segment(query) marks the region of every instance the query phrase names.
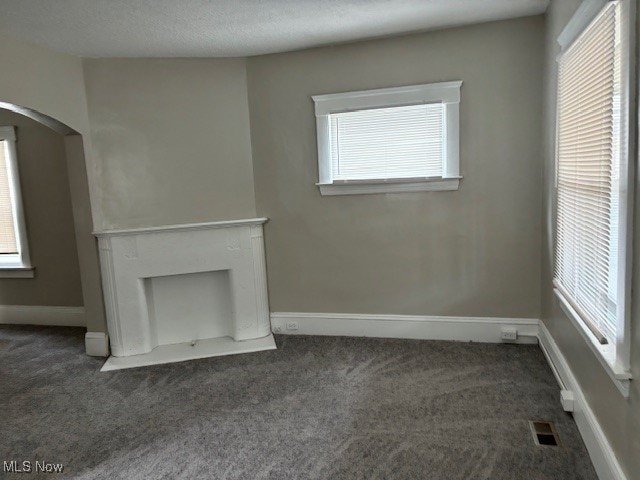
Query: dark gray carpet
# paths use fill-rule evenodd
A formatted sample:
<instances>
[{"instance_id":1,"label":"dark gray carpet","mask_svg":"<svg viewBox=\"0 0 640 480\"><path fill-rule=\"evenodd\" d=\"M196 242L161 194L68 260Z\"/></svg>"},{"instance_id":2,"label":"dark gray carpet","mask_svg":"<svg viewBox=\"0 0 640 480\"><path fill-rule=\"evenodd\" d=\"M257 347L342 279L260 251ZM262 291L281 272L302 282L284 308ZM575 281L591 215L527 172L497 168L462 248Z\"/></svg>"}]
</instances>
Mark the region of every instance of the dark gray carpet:
<instances>
[{"instance_id":1,"label":"dark gray carpet","mask_svg":"<svg viewBox=\"0 0 640 480\"><path fill-rule=\"evenodd\" d=\"M41 460L65 464L65 478L152 479L164 478L263 479L591 479L597 478L572 418L561 409L557 384L538 346L473 344L446 342L291 336L277 337L279 350L100 374L101 360L84 356L82 329L2 326L0 332L0 460ZM563 445L559 447L535 447L528 425L529 418L555 421ZM23 475L4 474L4 478L35 478Z\"/></svg>"}]
</instances>

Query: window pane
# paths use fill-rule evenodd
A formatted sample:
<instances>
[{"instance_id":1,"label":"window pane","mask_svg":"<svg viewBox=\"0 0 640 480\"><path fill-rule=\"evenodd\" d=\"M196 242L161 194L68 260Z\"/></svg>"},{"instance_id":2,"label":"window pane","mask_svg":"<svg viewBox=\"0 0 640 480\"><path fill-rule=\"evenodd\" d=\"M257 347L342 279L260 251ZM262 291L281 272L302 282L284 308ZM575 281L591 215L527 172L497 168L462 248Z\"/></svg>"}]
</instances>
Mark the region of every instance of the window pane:
<instances>
[{"instance_id":1,"label":"window pane","mask_svg":"<svg viewBox=\"0 0 640 480\"><path fill-rule=\"evenodd\" d=\"M331 140L332 174L333 180L381 179L424 177L439 177L443 175L444 133L444 106L440 104L419 105L365 110L330 115L331 123Z\"/></svg>"},{"instance_id":2,"label":"window pane","mask_svg":"<svg viewBox=\"0 0 640 480\"><path fill-rule=\"evenodd\" d=\"M557 173L558 195L555 265L555 281L574 304L586 323L598 334L610 341L615 341L618 307L617 277L618 273L618 230L620 201L619 193L621 146L621 108L619 32L616 28L616 5L611 1L559 61Z\"/></svg>"},{"instance_id":3,"label":"window pane","mask_svg":"<svg viewBox=\"0 0 640 480\"><path fill-rule=\"evenodd\" d=\"M0 141L0 254L13 254L18 253L14 224L12 209L12 204L9 186L9 180L7 156L6 141Z\"/></svg>"}]
</instances>

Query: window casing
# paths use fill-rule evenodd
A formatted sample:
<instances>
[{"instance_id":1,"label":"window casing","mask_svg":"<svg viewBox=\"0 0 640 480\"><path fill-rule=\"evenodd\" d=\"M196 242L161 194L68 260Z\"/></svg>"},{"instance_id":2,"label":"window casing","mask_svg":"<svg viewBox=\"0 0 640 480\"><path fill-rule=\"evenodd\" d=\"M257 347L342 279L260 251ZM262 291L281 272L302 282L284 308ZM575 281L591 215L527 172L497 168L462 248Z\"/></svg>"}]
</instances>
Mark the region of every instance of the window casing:
<instances>
[{"instance_id":1,"label":"window casing","mask_svg":"<svg viewBox=\"0 0 640 480\"><path fill-rule=\"evenodd\" d=\"M31 264L26 234L26 229L19 178L15 144L16 139L14 127L0 127L0 277L33 277L33 269Z\"/></svg>"},{"instance_id":2,"label":"window casing","mask_svg":"<svg viewBox=\"0 0 640 480\"><path fill-rule=\"evenodd\" d=\"M558 82L556 144L556 217L554 266L554 286L562 308L574 322L622 393L628 395L629 365L629 322L630 274L629 261L633 162L629 161L629 137L631 118L630 84L631 38L629 31L629 0L608 1L588 0L574 18L583 18L586 11L593 11L592 20L577 32L571 42L566 41L567 34L563 31L565 47L558 58Z\"/></svg>"},{"instance_id":3,"label":"window casing","mask_svg":"<svg viewBox=\"0 0 640 480\"><path fill-rule=\"evenodd\" d=\"M322 195L335 195L436 190L457 190L459 182L459 110L461 81L313 96L317 127L319 186Z\"/></svg>"}]
</instances>

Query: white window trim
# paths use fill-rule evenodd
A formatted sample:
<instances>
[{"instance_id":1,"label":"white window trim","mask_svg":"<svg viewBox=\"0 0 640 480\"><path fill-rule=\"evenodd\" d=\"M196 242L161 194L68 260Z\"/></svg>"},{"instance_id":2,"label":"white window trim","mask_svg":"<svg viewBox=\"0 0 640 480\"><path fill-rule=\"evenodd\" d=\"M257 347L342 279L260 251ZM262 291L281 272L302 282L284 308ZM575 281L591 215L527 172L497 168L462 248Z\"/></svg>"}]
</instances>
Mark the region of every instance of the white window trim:
<instances>
[{"instance_id":1,"label":"white window trim","mask_svg":"<svg viewBox=\"0 0 640 480\"><path fill-rule=\"evenodd\" d=\"M623 396L627 398L629 394L630 381L632 376L628 368L626 368L618 361L617 352L613 344L608 344L602 345L593 334L572 306L567 298L557 288L553 290L559 300L561 309L570 320L586 342L605 371Z\"/></svg>"},{"instance_id":2,"label":"white window trim","mask_svg":"<svg viewBox=\"0 0 640 480\"><path fill-rule=\"evenodd\" d=\"M459 173L459 114L460 92L462 80L429 84L312 96L315 106L318 154L318 185L321 195L342 195L405 192L457 190L461 177ZM345 181L333 181L332 177L330 143L330 114L366 109L425 104L442 102L445 106L445 125L446 135L444 175L440 177Z\"/></svg>"},{"instance_id":3,"label":"white window trim","mask_svg":"<svg viewBox=\"0 0 640 480\"><path fill-rule=\"evenodd\" d=\"M584 0L582 2L570 20L560 34L557 41L561 48L561 51L565 51L573 42L586 28L608 2L610 0Z\"/></svg>"},{"instance_id":4,"label":"white window trim","mask_svg":"<svg viewBox=\"0 0 640 480\"><path fill-rule=\"evenodd\" d=\"M570 300L557 288L553 289L563 311L577 329L621 394L627 399L629 392L629 384L632 378L630 370L631 322L631 287L633 231L633 216L635 161L633 157L637 131L637 124L634 111L635 99L635 91L633 87L635 80L635 54L636 50L635 31L635 3L628 0L620 0L626 10L624 27L629 49L629 53L624 61L622 74L627 102L624 109L624 120L626 124L626 150L628 154L627 169L621 169L620 185L622 189L620 199L620 242L619 246L620 258L618 272L618 284L623 291L624 301L620 306L622 312L618 317L616 344L601 344L573 307ZM561 59L564 52L571 47L574 41L591 23L601 10L611 0L584 0L557 40L562 49L556 60ZM556 184L557 188L557 154L556 156ZM556 149L558 135L556 121Z\"/></svg>"},{"instance_id":5,"label":"white window trim","mask_svg":"<svg viewBox=\"0 0 640 480\"><path fill-rule=\"evenodd\" d=\"M8 176L10 193L12 201L14 225L18 250L18 254L0 254L0 278L30 278L34 277L34 268L31 263L28 246L21 189L20 184L16 150L15 146L16 138L14 127L10 126L0 127L0 140L4 141L6 146L6 161L8 169Z\"/></svg>"}]
</instances>

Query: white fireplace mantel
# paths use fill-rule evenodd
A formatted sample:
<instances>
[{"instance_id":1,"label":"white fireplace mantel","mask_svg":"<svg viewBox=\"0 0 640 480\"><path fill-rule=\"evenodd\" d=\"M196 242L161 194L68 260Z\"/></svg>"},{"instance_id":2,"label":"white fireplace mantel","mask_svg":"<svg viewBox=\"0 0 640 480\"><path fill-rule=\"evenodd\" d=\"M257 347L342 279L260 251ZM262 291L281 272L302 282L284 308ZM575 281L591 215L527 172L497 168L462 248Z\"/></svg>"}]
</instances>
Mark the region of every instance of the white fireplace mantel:
<instances>
[{"instance_id":1,"label":"white fireplace mantel","mask_svg":"<svg viewBox=\"0 0 640 480\"><path fill-rule=\"evenodd\" d=\"M94 232L99 244L108 327L112 355L102 369L108 370L276 348L270 328L263 240L263 228L266 218Z\"/></svg>"}]
</instances>

